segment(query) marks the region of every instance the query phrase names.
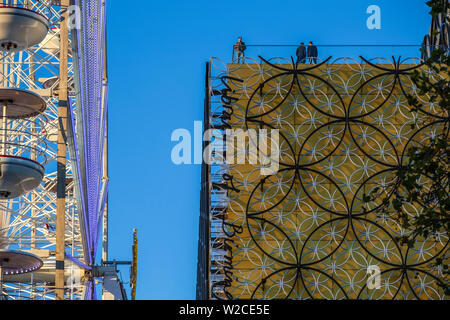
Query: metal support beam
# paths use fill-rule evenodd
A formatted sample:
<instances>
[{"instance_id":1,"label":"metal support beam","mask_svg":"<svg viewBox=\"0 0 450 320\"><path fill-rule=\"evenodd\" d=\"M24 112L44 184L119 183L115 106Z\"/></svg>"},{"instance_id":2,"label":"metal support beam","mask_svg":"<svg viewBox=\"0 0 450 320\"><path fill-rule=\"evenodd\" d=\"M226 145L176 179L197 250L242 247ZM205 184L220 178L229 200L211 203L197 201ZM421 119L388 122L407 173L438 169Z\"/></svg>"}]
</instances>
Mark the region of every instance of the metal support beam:
<instances>
[{"instance_id":1,"label":"metal support beam","mask_svg":"<svg viewBox=\"0 0 450 320\"><path fill-rule=\"evenodd\" d=\"M93 267L92 272L93 277L99 277L103 278L103 291L102 300L127 300L126 293L120 280L118 276L118 271L115 264L111 264L104 266L97 266Z\"/></svg>"},{"instance_id":2,"label":"metal support beam","mask_svg":"<svg viewBox=\"0 0 450 320\"><path fill-rule=\"evenodd\" d=\"M108 195L106 195L106 200L103 214L102 247L102 261L108 261L109 257L108 252L109 243L108 239L109 233L109 226ZM108 111L106 108L105 117L105 131L104 142L103 155L102 170L103 174L102 178L102 182L105 183L109 180L109 170L108 166L109 162L108 157ZM107 101L107 89L108 85L107 62L107 49L106 45L107 41L107 35L105 29L105 41L104 56L103 79L103 103L102 110L105 110ZM103 287L102 300L108 300L109 295L107 287L107 282L106 284L104 280Z\"/></svg>"},{"instance_id":3,"label":"metal support beam","mask_svg":"<svg viewBox=\"0 0 450 320\"><path fill-rule=\"evenodd\" d=\"M0 267L0 300L2 300L3 294L3 283L4 281L3 276L3 272L1 264Z\"/></svg>"},{"instance_id":4,"label":"metal support beam","mask_svg":"<svg viewBox=\"0 0 450 320\"><path fill-rule=\"evenodd\" d=\"M103 218L103 229L102 258L103 262L108 260L108 230L109 226L108 207L108 195L107 197L104 209ZM109 179L108 164L108 112L106 112L105 127L104 147L103 152L103 160L102 164L103 168L103 174L102 181L104 182ZM104 77L104 87L107 86L106 64L105 62Z\"/></svg>"},{"instance_id":5,"label":"metal support beam","mask_svg":"<svg viewBox=\"0 0 450 320\"><path fill-rule=\"evenodd\" d=\"M67 126L68 98L67 90L68 84L68 12L69 0L61 0L60 43L60 59L59 90L58 124L57 153L57 197L56 220L56 261L55 284L55 292L57 300L64 300L64 269L65 247L65 226L66 184L66 168L67 148L65 139Z\"/></svg>"},{"instance_id":6,"label":"metal support beam","mask_svg":"<svg viewBox=\"0 0 450 320\"><path fill-rule=\"evenodd\" d=\"M3 132L2 154L6 155L7 153L7 129L8 131L7 124L7 106L6 102L3 102L2 111L2 125L1 129L3 130L2 134Z\"/></svg>"}]
</instances>

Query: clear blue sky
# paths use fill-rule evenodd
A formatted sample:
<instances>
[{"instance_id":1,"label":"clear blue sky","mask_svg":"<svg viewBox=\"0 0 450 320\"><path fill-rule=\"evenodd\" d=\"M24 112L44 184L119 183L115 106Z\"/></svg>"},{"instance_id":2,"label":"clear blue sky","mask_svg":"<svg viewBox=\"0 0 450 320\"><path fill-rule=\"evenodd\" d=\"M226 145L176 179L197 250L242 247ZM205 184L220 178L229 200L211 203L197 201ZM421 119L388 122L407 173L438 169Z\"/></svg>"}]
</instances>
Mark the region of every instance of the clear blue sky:
<instances>
[{"instance_id":1,"label":"clear blue sky","mask_svg":"<svg viewBox=\"0 0 450 320\"><path fill-rule=\"evenodd\" d=\"M108 39L110 155L110 257L123 260L131 258L132 228L139 228L139 251L137 299L195 299L200 181L200 165L173 165L170 156L171 149L176 143L170 141L172 130L179 128L193 129L193 121L203 119L204 77L205 62L212 56L230 59L232 45L241 34L247 44L294 44L311 40L318 44L420 44L429 27L431 19L424 0L326 0L318 1L290 0L268 1L240 0L216 1L206 0L184 1L179 0L163 1L108 1ZM373 3L381 8L381 30L368 30L366 8ZM252 56L262 55L266 57L280 53L269 49L248 48L247 55ZM355 49L347 48L350 54L356 54ZM387 49L386 56L392 56L392 50Z\"/></svg>"}]
</instances>

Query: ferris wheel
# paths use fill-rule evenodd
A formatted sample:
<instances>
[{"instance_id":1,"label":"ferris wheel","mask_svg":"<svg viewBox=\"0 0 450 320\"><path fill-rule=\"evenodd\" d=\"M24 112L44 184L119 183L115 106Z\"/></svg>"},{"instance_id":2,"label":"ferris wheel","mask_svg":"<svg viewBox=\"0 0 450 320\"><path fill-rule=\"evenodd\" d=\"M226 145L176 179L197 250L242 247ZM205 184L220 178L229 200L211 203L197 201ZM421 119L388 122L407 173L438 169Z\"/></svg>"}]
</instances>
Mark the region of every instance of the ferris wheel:
<instances>
[{"instance_id":1,"label":"ferris wheel","mask_svg":"<svg viewBox=\"0 0 450 320\"><path fill-rule=\"evenodd\" d=\"M107 246L108 159L107 142L107 89L105 13L106 0L73 1L65 0L0 0L0 299L98 299L99 283L103 283L103 299L127 299L122 283L117 275L117 264L131 264L132 268L130 284L135 285L135 262L108 261ZM103 238L102 263L96 259L101 234Z\"/></svg>"}]
</instances>

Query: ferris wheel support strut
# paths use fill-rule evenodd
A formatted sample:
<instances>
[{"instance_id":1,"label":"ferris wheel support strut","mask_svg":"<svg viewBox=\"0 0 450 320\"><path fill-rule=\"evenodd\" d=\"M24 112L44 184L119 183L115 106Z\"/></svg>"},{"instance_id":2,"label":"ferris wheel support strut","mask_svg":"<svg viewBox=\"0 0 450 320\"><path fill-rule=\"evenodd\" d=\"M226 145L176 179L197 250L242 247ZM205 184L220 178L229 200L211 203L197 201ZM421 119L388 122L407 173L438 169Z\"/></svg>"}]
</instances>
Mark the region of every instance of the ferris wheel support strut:
<instances>
[{"instance_id":1,"label":"ferris wheel support strut","mask_svg":"<svg viewBox=\"0 0 450 320\"><path fill-rule=\"evenodd\" d=\"M57 160L57 196L56 219L56 260L55 283L55 292L57 300L64 300L64 269L65 247L65 227L66 185L66 165L67 153L66 136L68 105L68 43L69 39L68 30L68 14L69 0L61 0L60 43L59 94L58 117Z\"/></svg>"}]
</instances>

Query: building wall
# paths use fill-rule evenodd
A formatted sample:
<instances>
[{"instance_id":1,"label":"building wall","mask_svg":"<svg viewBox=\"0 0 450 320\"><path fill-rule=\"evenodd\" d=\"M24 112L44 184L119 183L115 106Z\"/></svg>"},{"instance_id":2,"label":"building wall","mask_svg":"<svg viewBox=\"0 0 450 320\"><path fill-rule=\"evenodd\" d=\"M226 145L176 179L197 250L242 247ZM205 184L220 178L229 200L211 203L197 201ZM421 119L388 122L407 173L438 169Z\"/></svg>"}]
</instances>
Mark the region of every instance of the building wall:
<instances>
[{"instance_id":1,"label":"building wall","mask_svg":"<svg viewBox=\"0 0 450 320\"><path fill-rule=\"evenodd\" d=\"M396 172L405 162L405 148L420 143L424 143L443 128L439 120L439 110L424 97L418 95L409 75L418 65L413 61L359 61L340 59L319 65L298 65L297 70L287 62L281 61L228 65L210 77L212 91L219 90L229 118L220 120L232 129L279 129L280 164L278 173L267 176L260 175L261 164L249 164L249 151L256 142L249 139L244 150L236 148L235 153L246 152L247 163L224 165L223 189L226 193L226 208L216 220L212 214L212 223L220 221L223 235L214 241L226 244L219 252L211 247L212 261L215 253L223 258L211 262L217 275L211 277L212 298L257 299L339 299L343 298L380 299L442 299L442 293L438 284L439 272L429 264L446 251L448 239L443 233L419 240L412 249L401 242L408 230L402 230L391 208L384 211L379 210L383 199L395 192L404 192L396 187ZM414 94L425 103L425 112L417 114L410 112L406 94ZM362 197L373 192L378 187L376 200L365 204ZM375 280L368 278L377 267L381 270L379 288ZM412 215L417 215L421 209L412 205L405 205L405 210Z\"/></svg>"}]
</instances>

